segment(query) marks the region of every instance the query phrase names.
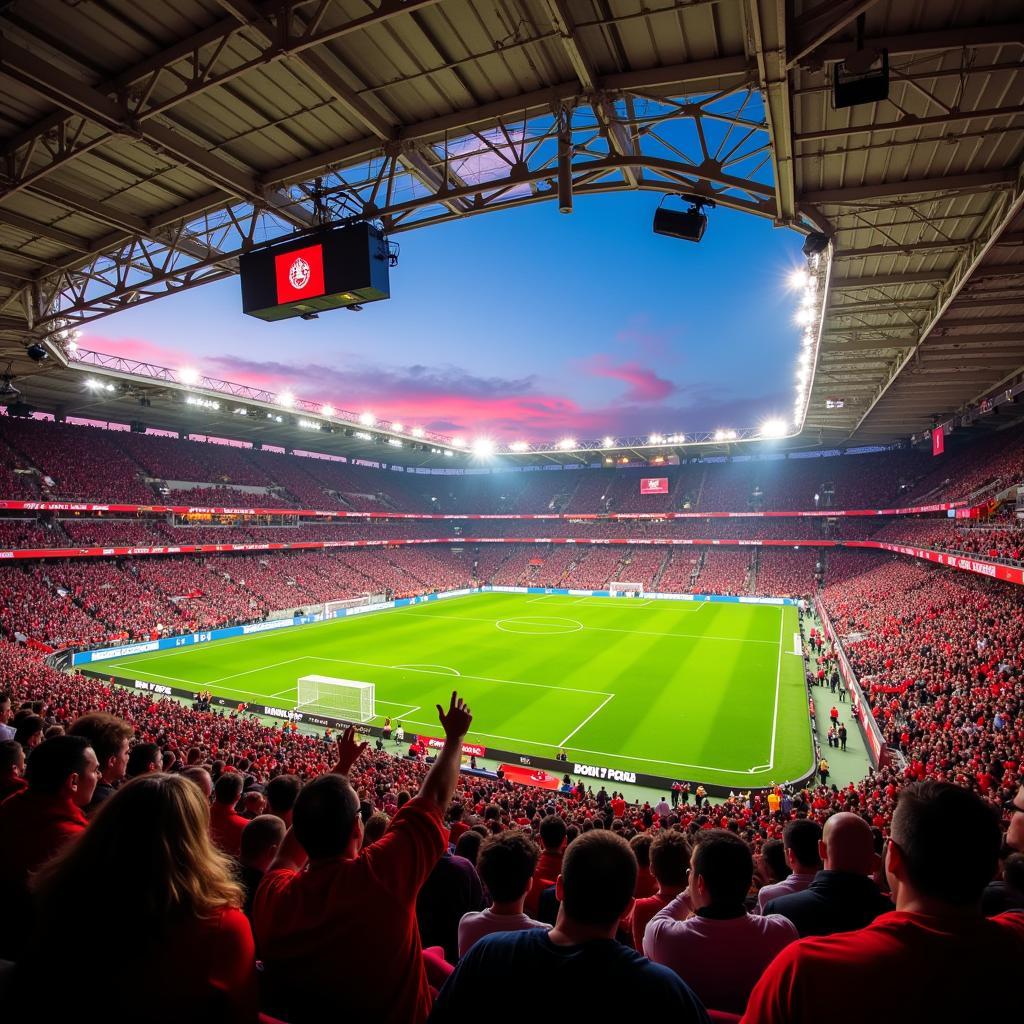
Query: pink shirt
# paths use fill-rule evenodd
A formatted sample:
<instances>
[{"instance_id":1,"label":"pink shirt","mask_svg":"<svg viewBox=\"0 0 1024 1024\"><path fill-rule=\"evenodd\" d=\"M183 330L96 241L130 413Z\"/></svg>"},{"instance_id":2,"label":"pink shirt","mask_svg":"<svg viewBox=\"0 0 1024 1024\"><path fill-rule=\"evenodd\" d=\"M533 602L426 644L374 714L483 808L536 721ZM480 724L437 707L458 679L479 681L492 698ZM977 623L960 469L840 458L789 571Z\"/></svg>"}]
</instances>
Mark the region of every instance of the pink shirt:
<instances>
[{"instance_id":1,"label":"pink shirt","mask_svg":"<svg viewBox=\"0 0 1024 1024\"><path fill-rule=\"evenodd\" d=\"M496 914L490 907L480 912L469 912L461 918L458 930L458 947L460 959L481 938L494 932L508 932L538 928L550 930L551 925L532 919L525 914L503 915Z\"/></svg>"},{"instance_id":2,"label":"pink shirt","mask_svg":"<svg viewBox=\"0 0 1024 1024\"><path fill-rule=\"evenodd\" d=\"M686 912L685 892L653 917L644 933L643 952L651 960L671 968L690 986L708 1009L743 1014L749 996L764 970L781 950L799 937L795 926L787 919L779 915L758 916L749 914L722 920L695 915L679 920Z\"/></svg>"},{"instance_id":3,"label":"pink shirt","mask_svg":"<svg viewBox=\"0 0 1024 1024\"><path fill-rule=\"evenodd\" d=\"M757 900L757 913L763 914L764 908L770 900L783 896L800 892L808 888L815 877L815 873L802 874L793 872L783 881L764 886L759 890Z\"/></svg>"}]
</instances>

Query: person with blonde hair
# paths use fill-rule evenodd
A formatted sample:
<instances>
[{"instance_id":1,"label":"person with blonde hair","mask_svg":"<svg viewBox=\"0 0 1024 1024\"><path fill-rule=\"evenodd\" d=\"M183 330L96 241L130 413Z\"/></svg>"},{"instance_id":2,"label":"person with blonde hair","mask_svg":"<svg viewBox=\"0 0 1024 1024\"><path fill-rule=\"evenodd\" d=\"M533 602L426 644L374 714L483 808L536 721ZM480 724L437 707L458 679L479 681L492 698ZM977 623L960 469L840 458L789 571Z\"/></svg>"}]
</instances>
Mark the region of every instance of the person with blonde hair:
<instances>
[{"instance_id":1,"label":"person with blonde hair","mask_svg":"<svg viewBox=\"0 0 1024 1024\"><path fill-rule=\"evenodd\" d=\"M209 834L209 807L197 785L182 777L152 772L127 783L104 803L79 839L44 867L35 878L35 927L24 956L17 962L13 998L26 1011L45 991L48 1011L54 1019L79 1013L83 996L101 984L105 1018L133 1019L140 1014L149 1022L190 1020L235 1024L255 1022L258 1015L254 944L249 922L241 910L245 892L234 877L232 861L214 846ZM56 971L61 985L51 984Z\"/></svg>"}]
</instances>

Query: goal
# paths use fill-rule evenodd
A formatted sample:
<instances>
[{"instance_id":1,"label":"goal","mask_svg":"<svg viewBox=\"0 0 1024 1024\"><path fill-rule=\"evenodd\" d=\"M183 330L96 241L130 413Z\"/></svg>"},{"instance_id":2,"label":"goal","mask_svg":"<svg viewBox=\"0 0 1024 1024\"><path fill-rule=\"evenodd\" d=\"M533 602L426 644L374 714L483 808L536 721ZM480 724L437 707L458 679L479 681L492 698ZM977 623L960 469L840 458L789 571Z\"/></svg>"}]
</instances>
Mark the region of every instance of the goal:
<instances>
[{"instance_id":1,"label":"goal","mask_svg":"<svg viewBox=\"0 0 1024 1024\"><path fill-rule=\"evenodd\" d=\"M323 604L323 619L332 619L337 611L350 608L371 605L385 602L387 597L383 594L366 594L359 597L329 601Z\"/></svg>"},{"instance_id":2,"label":"goal","mask_svg":"<svg viewBox=\"0 0 1024 1024\"><path fill-rule=\"evenodd\" d=\"M298 698L295 710L350 721L367 722L375 716L375 687L373 683L318 675L308 675L298 678Z\"/></svg>"},{"instance_id":3,"label":"goal","mask_svg":"<svg viewBox=\"0 0 1024 1024\"><path fill-rule=\"evenodd\" d=\"M639 583L614 581L609 583L609 592L611 597L642 597L644 594L643 584Z\"/></svg>"}]
</instances>

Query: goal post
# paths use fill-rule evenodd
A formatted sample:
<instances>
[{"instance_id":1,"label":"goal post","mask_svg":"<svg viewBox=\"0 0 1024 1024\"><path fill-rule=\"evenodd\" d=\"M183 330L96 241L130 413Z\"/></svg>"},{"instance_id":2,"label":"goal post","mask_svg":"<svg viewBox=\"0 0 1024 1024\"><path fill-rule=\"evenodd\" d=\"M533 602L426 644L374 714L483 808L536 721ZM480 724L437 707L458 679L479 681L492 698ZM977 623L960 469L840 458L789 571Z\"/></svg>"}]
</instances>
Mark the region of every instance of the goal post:
<instances>
[{"instance_id":1,"label":"goal post","mask_svg":"<svg viewBox=\"0 0 1024 1024\"><path fill-rule=\"evenodd\" d=\"M369 721L375 716L375 687L374 683L319 675L309 675L298 678L298 697L296 705L297 711L364 723Z\"/></svg>"},{"instance_id":2,"label":"goal post","mask_svg":"<svg viewBox=\"0 0 1024 1024\"><path fill-rule=\"evenodd\" d=\"M644 593L643 583L613 581L609 583L609 594L613 597L642 597Z\"/></svg>"},{"instance_id":3,"label":"goal post","mask_svg":"<svg viewBox=\"0 0 1024 1024\"><path fill-rule=\"evenodd\" d=\"M387 597L383 594L371 594L367 593L358 597L328 601L323 604L323 619L333 618L337 612L345 609L371 605L385 602Z\"/></svg>"}]
</instances>

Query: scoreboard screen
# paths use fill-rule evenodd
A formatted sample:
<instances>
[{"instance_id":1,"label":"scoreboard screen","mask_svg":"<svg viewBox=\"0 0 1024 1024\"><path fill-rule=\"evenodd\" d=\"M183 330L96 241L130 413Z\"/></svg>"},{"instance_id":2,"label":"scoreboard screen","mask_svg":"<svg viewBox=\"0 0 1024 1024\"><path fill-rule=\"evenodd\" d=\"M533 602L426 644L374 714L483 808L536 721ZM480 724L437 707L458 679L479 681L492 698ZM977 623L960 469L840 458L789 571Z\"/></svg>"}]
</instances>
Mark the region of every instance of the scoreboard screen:
<instances>
[{"instance_id":1,"label":"scoreboard screen","mask_svg":"<svg viewBox=\"0 0 1024 1024\"><path fill-rule=\"evenodd\" d=\"M308 317L327 310L358 305L390 297L388 243L382 232L371 224L359 223L343 227L326 226L279 243L263 246L244 255L239 259L243 312L270 322L298 316Z\"/></svg>"}]
</instances>

